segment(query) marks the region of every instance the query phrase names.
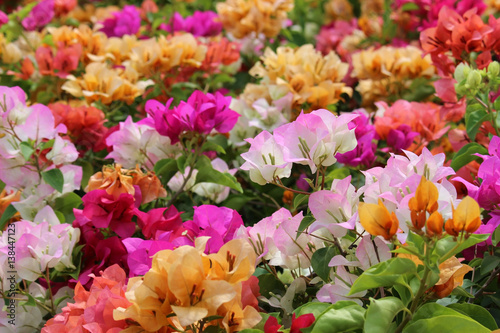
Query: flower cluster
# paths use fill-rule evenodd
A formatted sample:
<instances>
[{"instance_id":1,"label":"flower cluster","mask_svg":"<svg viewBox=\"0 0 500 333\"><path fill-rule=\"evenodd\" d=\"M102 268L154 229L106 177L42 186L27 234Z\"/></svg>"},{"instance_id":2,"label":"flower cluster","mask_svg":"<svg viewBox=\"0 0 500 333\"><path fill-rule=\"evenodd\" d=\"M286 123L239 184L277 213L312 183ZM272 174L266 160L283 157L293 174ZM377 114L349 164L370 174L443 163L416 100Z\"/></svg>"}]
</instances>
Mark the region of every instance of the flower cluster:
<instances>
[{"instance_id":1,"label":"flower cluster","mask_svg":"<svg viewBox=\"0 0 500 333\"><path fill-rule=\"evenodd\" d=\"M283 26L287 17L287 13L293 9L293 1L287 0L283 1L277 0L229 0L217 4L217 11L225 29L237 38L242 38L252 33L261 33L268 37L275 37Z\"/></svg>"},{"instance_id":2,"label":"flower cluster","mask_svg":"<svg viewBox=\"0 0 500 333\"><path fill-rule=\"evenodd\" d=\"M293 100L294 106L299 107L305 103L309 104L309 110L320 108L324 108L339 101L344 93L350 95L353 90L342 82L348 70L348 64L342 62L336 54L332 52L324 56L314 49L312 45L307 44L295 49L288 47L279 47L275 53L270 48L266 49L262 58L262 62L258 62L250 71L250 74L258 78L262 78L260 84L265 85L271 90L273 86L284 87L289 91L293 93ZM287 64L293 64L293 66L287 66Z\"/></svg>"},{"instance_id":3,"label":"flower cluster","mask_svg":"<svg viewBox=\"0 0 500 333\"><path fill-rule=\"evenodd\" d=\"M308 165L313 173L320 167L330 166L336 162L335 154L348 152L356 147L356 141L353 129L349 129L348 124L357 115L344 115L336 116L328 110L320 109L307 114L302 114L293 122L276 128L273 135L264 130L253 139L246 140L251 144L249 151L241 155L246 162L240 168L250 171L250 176L253 181L263 185L269 182L275 182L282 178L289 177L293 163Z\"/></svg>"},{"instance_id":4,"label":"flower cluster","mask_svg":"<svg viewBox=\"0 0 500 333\"><path fill-rule=\"evenodd\" d=\"M254 326L260 319L259 313L242 298L242 283L250 278L254 270L255 255L250 245L242 240L232 240L221 247L217 254L203 255L203 244L198 243L197 247L187 246L182 246L174 250L159 251L153 258L153 266L143 277L131 278L128 283L127 290L127 299L133 305L116 309L113 314L114 320L126 320L132 323L124 332L136 331L140 328L150 332L158 331L163 327L170 326L183 330L194 325L201 328L208 326L224 327L229 333ZM221 319L212 319L214 315Z\"/></svg>"}]
</instances>

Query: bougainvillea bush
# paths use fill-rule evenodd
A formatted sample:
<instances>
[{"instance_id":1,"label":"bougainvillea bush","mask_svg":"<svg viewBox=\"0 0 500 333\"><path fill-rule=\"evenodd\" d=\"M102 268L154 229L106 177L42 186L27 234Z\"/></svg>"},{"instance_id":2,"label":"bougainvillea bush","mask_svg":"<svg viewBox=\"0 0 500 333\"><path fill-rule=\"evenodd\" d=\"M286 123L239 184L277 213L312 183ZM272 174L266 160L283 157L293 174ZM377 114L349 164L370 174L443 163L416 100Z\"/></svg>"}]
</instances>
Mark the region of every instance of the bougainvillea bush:
<instances>
[{"instance_id":1,"label":"bougainvillea bush","mask_svg":"<svg viewBox=\"0 0 500 333\"><path fill-rule=\"evenodd\" d=\"M500 323L500 116L500 4L493 0L295 0L132 0L128 1L94 0L0 1L0 299L0 332L45 333L185 332L300 333L345 332L487 332L497 330Z\"/></svg>"}]
</instances>

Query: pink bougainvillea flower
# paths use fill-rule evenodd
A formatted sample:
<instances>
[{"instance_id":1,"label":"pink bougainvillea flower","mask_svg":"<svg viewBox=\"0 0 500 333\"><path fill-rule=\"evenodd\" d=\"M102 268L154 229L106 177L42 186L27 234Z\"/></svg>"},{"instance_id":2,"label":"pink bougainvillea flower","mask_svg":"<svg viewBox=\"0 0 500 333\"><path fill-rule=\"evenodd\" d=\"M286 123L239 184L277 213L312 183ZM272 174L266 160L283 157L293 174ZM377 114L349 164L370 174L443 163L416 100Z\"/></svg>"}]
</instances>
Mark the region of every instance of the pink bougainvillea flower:
<instances>
[{"instance_id":1,"label":"pink bougainvillea flower","mask_svg":"<svg viewBox=\"0 0 500 333\"><path fill-rule=\"evenodd\" d=\"M148 239L156 239L157 235L167 231L174 232L174 233L178 230L183 231L182 224L181 214L173 205L168 208L158 208L148 211L147 213L137 210L136 213L138 217L138 224L144 236Z\"/></svg>"},{"instance_id":2,"label":"pink bougainvillea flower","mask_svg":"<svg viewBox=\"0 0 500 333\"><path fill-rule=\"evenodd\" d=\"M43 0L33 7L31 11L26 18L23 19L22 24L26 30L31 31L42 28L46 25L53 19L54 15L54 0Z\"/></svg>"},{"instance_id":3,"label":"pink bougainvillea flower","mask_svg":"<svg viewBox=\"0 0 500 333\"><path fill-rule=\"evenodd\" d=\"M194 213L193 220L184 222L183 227L191 231L194 237L211 236L207 243L205 251L207 253L216 253L224 244L233 239L236 230L243 226L243 221L240 216L235 210L225 207L219 207L211 205L204 205L194 208Z\"/></svg>"},{"instance_id":4,"label":"pink bougainvillea flower","mask_svg":"<svg viewBox=\"0 0 500 333\"><path fill-rule=\"evenodd\" d=\"M82 46L79 44L74 44L70 46L65 46L61 41L58 46L58 49L53 61L54 70L58 72L55 74L61 78L65 78L73 71L77 69L82 51Z\"/></svg>"},{"instance_id":5,"label":"pink bougainvillea flower","mask_svg":"<svg viewBox=\"0 0 500 333\"><path fill-rule=\"evenodd\" d=\"M184 18L176 11L168 24L161 24L159 28L170 32L183 31L188 32L195 36L205 37L216 36L222 31L222 23L218 20L218 16L215 12L209 11L204 12L196 10L191 16Z\"/></svg>"},{"instance_id":6,"label":"pink bougainvillea flower","mask_svg":"<svg viewBox=\"0 0 500 333\"><path fill-rule=\"evenodd\" d=\"M122 11L114 12L112 18L109 18L102 22L103 27L101 30L109 37L121 37L125 35L135 35L139 30L141 22L140 12L134 5L128 5L123 7Z\"/></svg>"}]
</instances>

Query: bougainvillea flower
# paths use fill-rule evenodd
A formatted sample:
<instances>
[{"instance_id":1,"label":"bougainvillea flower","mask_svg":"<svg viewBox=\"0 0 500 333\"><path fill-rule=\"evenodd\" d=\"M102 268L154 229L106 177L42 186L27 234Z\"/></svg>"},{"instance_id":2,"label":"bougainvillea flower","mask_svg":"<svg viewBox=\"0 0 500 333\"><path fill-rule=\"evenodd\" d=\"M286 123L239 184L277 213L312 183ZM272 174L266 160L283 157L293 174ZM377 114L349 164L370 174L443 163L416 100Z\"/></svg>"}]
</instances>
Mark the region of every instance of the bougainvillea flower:
<instances>
[{"instance_id":1,"label":"bougainvillea flower","mask_svg":"<svg viewBox=\"0 0 500 333\"><path fill-rule=\"evenodd\" d=\"M430 181L426 179L422 176L421 180L417 189L414 196L409 201L409 207L411 211L411 217L413 225L416 229L421 229L424 227L426 220L426 213L433 213L437 210L438 206L437 200L439 195L437 187Z\"/></svg>"},{"instance_id":2,"label":"bougainvillea flower","mask_svg":"<svg viewBox=\"0 0 500 333\"><path fill-rule=\"evenodd\" d=\"M437 235L435 236L439 236L443 233L444 220L441 214L437 211L434 211L429 217L426 222L426 231L427 235L431 236Z\"/></svg>"},{"instance_id":3,"label":"bougainvillea flower","mask_svg":"<svg viewBox=\"0 0 500 333\"><path fill-rule=\"evenodd\" d=\"M156 239L158 233L168 231L175 232L180 229L180 233L186 229L182 228L182 220L180 216L181 213L173 206L166 208L157 208L149 210L148 213L137 210L136 213L138 217L138 224L144 236L148 239Z\"/></svg>"},{"instance_id":4,"label":"bougainvillea flower","mask_svg":"<svg viewBox=\"0 0 500 333\"><path fill-rule=\"evenodd\" d=\"M139 9L132 5L128 5L123 7L122 11L120 11L113 13L113 17L107 19L102 23L103 27L101 30L109 37L121 37L125 35L135 35L139 30L141 21Z\"/></svg>"},{"instance_id":5,"label":"bougainvillea flower","mask_svg":"<svg viewBox=\"0 0 500 333\"><path fill-rule=\"evenodd\" d=\"M461 264L459 260L455 257L451 257L439 265L440 274L439 275L439 280L433 288L431 289L434 293L437 298L443 298L450 295L453 290L457 287L463 285L463 279L465 274L466 274L473 269L465 264Z\"/></svg>"},{"instance_id":6,"label":"bougainvillea flower","mask_svg":"<svg viewBox=\"0 0 500 333\"><path fill-rule=\"evenodd\" d=\"M399 227L399 222L394 212L390 213L389 212L381 200L379 199L378 204L362 203L359 204L358 213L360 218L360 222L367 232L375 236L381 236L388 240L390 240L396 233Z\"/></svg>"},{"instance_id":7,"label":"bougainvillea flower","mask_svg":"<svg viewBox=\"0 0 500 333\"><path fill-rule=\"evenodd\" d=\"M99 228L109 228L121 237L125 238L132 236L135 230L135 223L131 220L134 215L135 201L133 196L127 193L122 193L116 198L109 194L104 190L97 189L89 192L82 197L83 203L83 210L74 209L75 220L72 224L76 227L80 227L87 224Z\"/></svg>"},{"instance_id":8,"label":"bougainvillea flower","mask_svg":"<svg viewBox=\"0 0 500 333\"><path fill-rule=\"evenodd\" d=\"M54 15L54 0L43 0L33 7L31 11L26 18L23 19L22 24L25 29L29 31L32 31L37 29L42 28L46 25L53 19Z\"/></svg>"},{"instance_id":9,"label":"bougainvillea flower","mask_svg":"<svg viewBox=\"0 0 500 333\"><path fill-rule=\"evenodd\" d=\"M481 226L480 208L478 204L475 200L468 196L460 202L456 209L453 208L453 218L448 220L445 225L445 229L448 234L457 237L460 233L464 231L468 233L473 233Z\"/></svg>"},{"instance_id":10,"label":"bougainvillea flower","mask_svg":"<svg viewBox=\"0 0 500 333\"><path fill-rule=\"evenodd\" d=\"M183 31L188 32L198 37L209 37L218 35L222 30L222 24L219 22L217 13L210 11L204 11L204 12L196 10L193 15L183 18L179 13L175 13L168 24L161 24L160 28L169 32Z\"/></svg>"}]
</instances>

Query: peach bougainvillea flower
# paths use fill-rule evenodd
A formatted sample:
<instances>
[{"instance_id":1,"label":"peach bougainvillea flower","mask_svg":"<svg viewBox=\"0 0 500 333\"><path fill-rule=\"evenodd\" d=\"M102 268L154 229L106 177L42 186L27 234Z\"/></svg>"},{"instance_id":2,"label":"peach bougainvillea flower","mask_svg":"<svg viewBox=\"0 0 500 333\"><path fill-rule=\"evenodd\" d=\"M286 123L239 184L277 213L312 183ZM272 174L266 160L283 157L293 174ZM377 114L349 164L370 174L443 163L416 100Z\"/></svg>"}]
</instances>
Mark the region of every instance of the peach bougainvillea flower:
<instances>
[{"instance_id":1,"label":"peach bougainvillea flower","mask_svg":"<svg viewBox=\"0 0 500 333\"><path fill-rule=\"evenodd\" d=\"M204 239L199 237L196 242L196 247L184 246L179 247L174 250L164 250L156 253L153 258L152 268L142 277L129 279L127 296L132 305L127 308L120 308L114 311L114 320L126 320L135 324L123 332L134 332L141 327L146 331L155 332L169 325L181 330L188 326L199 323L203 318L216 315L223 317L223 319L209 321L208 324L227 327L232 332L252 327L260 321L260 315L252 306L248 305L243 308L241 299L242 283L250 278L255 268L255 261L256 257L250 244L240 239L228 241L216 254L203 255Z\"/></svg>"},{"instance_id":2,"label":"peach bougainvillea flower","mask_svg":"<svg viewBox=\"0 0 500 333\"><path fill-rule=\"evenodd\" d=\"M119 197L122 193L134 194L135 192L133 185L133 178L122 171L121 165L117 164L114 166L103 166L102 172L98 172L90 177L88 184L84 191L89 192L98 189L105 190L109 194L113 195L115 199ZM127 171L126 169L123 171Z\"/></svg>"},{"instance_id":3,"label":"peach bougainvillea flower","mask_svg":"<svg viewBox=\"0 0 500 333\"><path fill-rule=\"evenodd\" d=\"M363 98L363 105L369 106L379 99L386 100L390 97L399 96L406 90L409 89L413 80L419 78L431 78L435 73L435 69L432 63L430 55L423 57L422 51L414 46L398 47L388 46L384 46L377 49L371 48L352 55L353 70L352 75L360 80L357 89Z\"/></svg>"},{"instance_id":4,"label":"peach bougainvillea flower","mask_svg":"<svg viewBox=\"0 0 500 333\"><path fill-rule=\"evenodd\" d=\"M481 225L480 208L478 203L471 197L467 196L459 203L456 209L452 207L453 214L453 218L448 220L445 225L445 229L448 234L456 237L464 231L467 233L472 233L476 231Z\"/></svg>"},{"instance_id":5,"label":"peach bougainvillea flower","mask_svg":"<svg viewBox=\"0 0 500 333\"><path fill-rule=\"evenodd\" d=\"M472 271L471 267L465 264L461 264L459 260L455 257L451 257L439 265L440 274L439 275L440 279L432 289L431 289L434 293L437 298L443 298L450 295L453 290L457 287L462 285L464 276L466 274L470 271Z\"/></svg>"},{"instance_id":6,"label":"peach bougainvillea flower","mask_svg":"<svg viewBox=\"0 0 500 333\"><path fill-rule=\"evenodd\" d=\"M273 86L284 87L289 91L293 93L293 100L294 106L298 107L302 104L308 102L310 110L325 108L329 105L337 103L341 98L341 94L345 93L351 95L352 89L346 86L342 81L347 73L349 65L341 61L339 57L333 52L329 52L325 57L310 44L307 44L295 49L288 47L278 47L276 53L269 48L266 49L261 62L259 62L250 70L250 74L258 78L262 78L261 83L267 85L271 90Z\"/></svg>"},{"instance_id":7,"label":"peach bougainvillea flower","mask_svg":"<svg viewBox=\"0 0 500 333\"><path fill-rule=\"evenodd\" d=\"M235 37L240 39L252 33L263 34L268 38L275 37L283 26L287 17L287 13L293 10L294 2L290 0L226 0L228 1L218 3L216 6L220 19L225 29Z\"/></svg>"},{"instance_id":8,"label":"peach bougainvillea flower","mask_svg":"<svg viewBox=\"0 0 500 333\"><path fill-rule=\"evenodd\" d=\"M390 240L396 233L399 227L399 222L394 212L390 213L389 212L381 200L379 198L378 204L362 203L359 204L358 211L360 222L367 232L375 236L381 236L388 240Z\"/></svg>"}]
</instances>

